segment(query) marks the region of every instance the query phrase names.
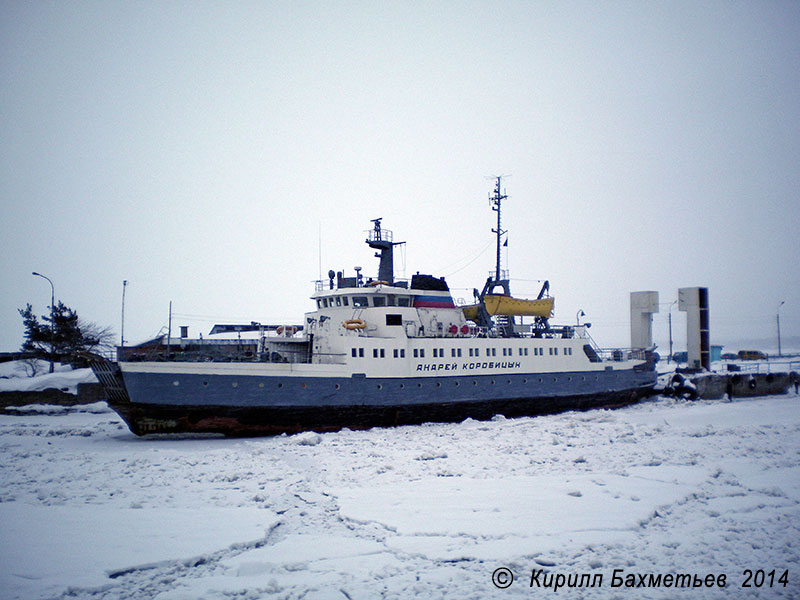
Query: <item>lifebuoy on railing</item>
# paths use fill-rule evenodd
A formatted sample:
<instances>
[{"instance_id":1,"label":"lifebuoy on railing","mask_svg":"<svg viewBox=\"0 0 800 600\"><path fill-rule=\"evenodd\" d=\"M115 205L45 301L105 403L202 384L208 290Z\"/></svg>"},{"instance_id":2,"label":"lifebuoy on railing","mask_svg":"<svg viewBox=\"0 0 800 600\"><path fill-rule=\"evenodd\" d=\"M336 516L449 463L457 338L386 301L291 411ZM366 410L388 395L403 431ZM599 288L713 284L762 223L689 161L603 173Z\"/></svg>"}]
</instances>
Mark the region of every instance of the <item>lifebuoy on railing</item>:
<instances>
[{"instance_id":1,"label":"lifebuoy on railing","mask_svg":"<svg viewBox=\"0 0 800 600\"><path fill-rule=\"evenodd\" d=\"M468 325L465 324L461 326L461 333L464 335L468 334L470 329Z\"/></svg>"},{"instance_id":2,"label":"lifebuoy on railing","mask_svg":"<svg viewBox=\"0 0 800 600\"><path fill-rule=\"evenodd\" d=\"M389 285L389 282L381 280L375 280L377 281L373 281L368 284L369 286L388 285Z\"/></svg>"},{"instance_id":3,"label":"lifebuoy on railing","mask_svg":"<svg viewBox=\"0 0 800 600\"><path fill-rule=\"evenodd\" d=\"M344 328L348 330L358 330L366 328L366 322L361 319L352 319L350 320L345 320L343 323Z\"/></svg>"},{"instance_id":4,"label":"lifebuoy on railing","mask_svg":"<svg viewBox=\"0 0 800 600\"><path fill-rule=\"evenodd\" d=\"M279 336L284 334L288 337L294 335L298 330L298 328L294 326L277 326L276 332Z\"/></svg>"},{"instance_id":5,"label":"lifebuoy on railing","mask_svg":"<svg viewBox=\"0 0 800 600\"><path fill-rule=\"evenodd\" d=\"M450 328L449 326L449 333L452 335L454 335L458 333L458 326L454 324L451 324Z\"/></svg>"}]
</instances>

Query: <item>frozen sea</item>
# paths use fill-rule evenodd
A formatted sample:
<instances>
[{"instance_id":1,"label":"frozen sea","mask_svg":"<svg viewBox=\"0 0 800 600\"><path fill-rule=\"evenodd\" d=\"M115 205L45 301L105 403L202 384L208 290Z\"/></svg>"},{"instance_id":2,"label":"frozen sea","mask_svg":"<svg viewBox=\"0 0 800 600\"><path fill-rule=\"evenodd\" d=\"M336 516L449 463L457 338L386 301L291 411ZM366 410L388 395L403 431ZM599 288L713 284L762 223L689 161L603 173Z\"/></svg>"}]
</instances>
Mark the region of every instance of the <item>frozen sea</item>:
<instances>
[{"instance_id":1,"label":"frozen sea","mask_svg":"<svg viewBox=\"0 0 800 600\"><path fill-rule=\"evenodd\" d=\"M156 437L138 439L104 403L69 409L45 409L33 415L0 415L0 598L271 599L533 598L544 595L565 598L800 598L800 401L795 394L732 401L688 401L657 397L623 409L573 412L545 417L495 420L249 439ZM636 583L649 574L663 578L668 574L725 576L725 586L630 588L612 583Z\"/></svg>"}]
</instances>

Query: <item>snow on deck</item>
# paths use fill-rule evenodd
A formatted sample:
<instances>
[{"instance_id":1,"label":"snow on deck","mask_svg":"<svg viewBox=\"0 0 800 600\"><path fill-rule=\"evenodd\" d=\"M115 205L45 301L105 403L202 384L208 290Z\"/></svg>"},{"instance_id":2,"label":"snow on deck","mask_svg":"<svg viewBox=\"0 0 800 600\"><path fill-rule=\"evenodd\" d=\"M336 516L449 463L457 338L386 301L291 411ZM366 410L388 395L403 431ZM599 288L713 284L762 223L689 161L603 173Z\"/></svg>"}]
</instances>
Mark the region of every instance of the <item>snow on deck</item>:
<instances>
[{"instance_id":1,"label":"snow on deck","mask_svg":"<svg viewBox=\"0 0 800 600\"><path fill-rule=\"evenodd\" d=\"M734 598L795 598L800 596L800 418L796 395L734 401L686 401L658 398L624 409L491 421L235 440L216 438L135 438L113 413L79 412L0 417L0 598L58 597L187 599L258 598L529 598L553 591L530 587L532 573L602 575L601 586L558 590L558 597L573 598ZM632 589L611 587L614 570L627 574L726 574L727 587ZM776 571L773 587L741 589L745 569ZM501 567L509 568L515 579L507 590L494 587L491 574ZM788 569L788 586L776 581Z\"/></svg>"}]
</instances>

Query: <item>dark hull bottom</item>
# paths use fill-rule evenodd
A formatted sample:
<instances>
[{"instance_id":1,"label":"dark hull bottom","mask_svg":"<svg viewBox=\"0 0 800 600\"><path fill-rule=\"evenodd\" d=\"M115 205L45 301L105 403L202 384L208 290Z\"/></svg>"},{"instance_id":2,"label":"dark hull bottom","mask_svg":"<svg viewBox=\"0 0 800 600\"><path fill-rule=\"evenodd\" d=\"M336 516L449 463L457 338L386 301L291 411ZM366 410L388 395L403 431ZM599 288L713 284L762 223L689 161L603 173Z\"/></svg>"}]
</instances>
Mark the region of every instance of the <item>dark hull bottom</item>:
<instances>
[{"instance_id":1,"label":"dark hull bottom","mask_svg":"<svg viewBox=\"0 0 800 600\"><path fill-rule=\"evenodd\" d=\"M230 436L259 436L306 431L329 432L345 428L356 429L420 424L427 422L458 422L466 419L487 420L499 414L509 418L550 414L572 410L587 410L597 408L613 408L633 403L652 393L652 388L644 388L581 396L446 403L391 406L301 407L178 406L109 402L127 423L133 433L139 435L173 433L215 433Z\"/></svg>"}]
</instances>

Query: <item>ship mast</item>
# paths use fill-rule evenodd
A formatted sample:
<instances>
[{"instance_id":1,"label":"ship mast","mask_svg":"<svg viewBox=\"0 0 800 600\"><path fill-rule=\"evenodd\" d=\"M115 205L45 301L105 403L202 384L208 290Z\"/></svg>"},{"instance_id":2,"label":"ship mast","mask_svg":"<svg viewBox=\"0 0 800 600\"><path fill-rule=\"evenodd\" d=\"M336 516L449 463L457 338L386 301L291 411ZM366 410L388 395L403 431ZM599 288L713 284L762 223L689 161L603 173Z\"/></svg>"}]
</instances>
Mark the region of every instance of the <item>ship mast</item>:
<instances>
[{"instance_id":1,"label":"ship mast","mask_svg":"<svg viewBox=\"0 0 800 600\"><path fill-rule=\"evenodd\" d=\"M496 177L496 185L494 191L494 195L489 197L493 211L497 212L497 228L491 231L496 234L496 263L495 282L501 281L501 236L508 232L501 229L501 202L508 197L505 193L501 193L501 182L502 176Z\"/></svg>"},{"instance_id":2,"label":"ship mast","mask_svg":"<svg viewBox=\"0 0 800 600\"><path fill-rule=\"evenodd\" d=\"M497 226L491 230L496 236L496 263L494 273L490 272L483 290L480 295L476 293L476 297L482 298L487 294L491 294L496 287L501 287L505 295L510 296L510 288L507 271L505 275L501 269L501 260L502 236L508 232L502 229L501 224L501 215L502 201L508 198L504 189L501 193L501 186L502 176L497 176L495 187L492 194L489 197L491 207L497 214ZM507 237L505 244L507 246Z\"/></svg>"}]
</instances>

